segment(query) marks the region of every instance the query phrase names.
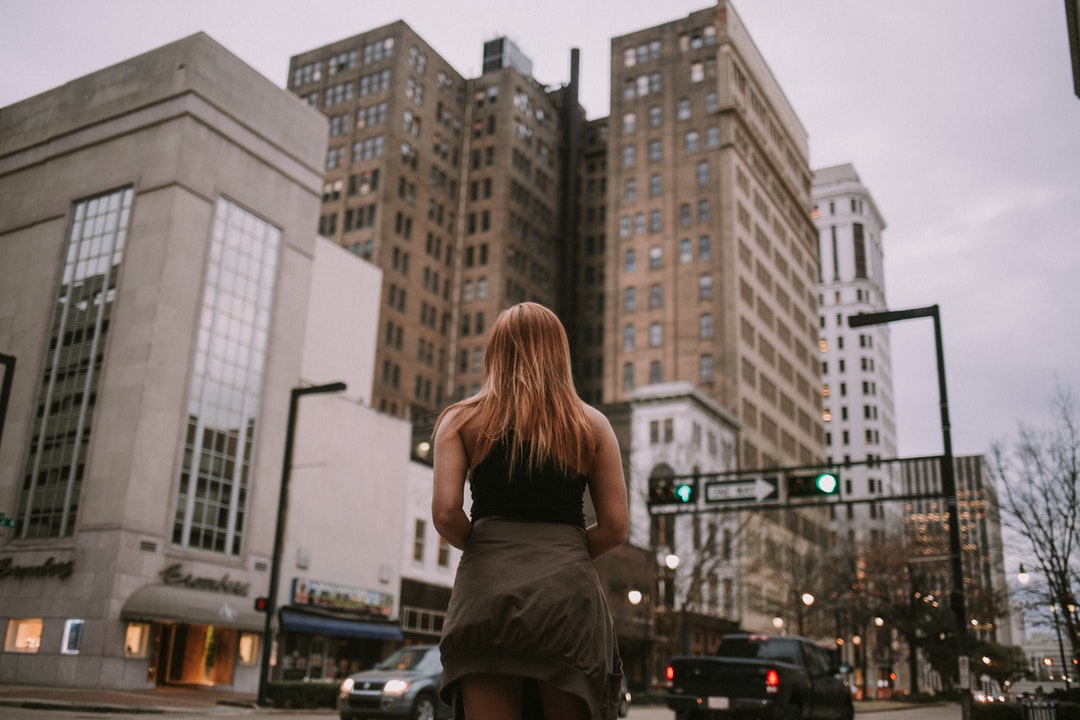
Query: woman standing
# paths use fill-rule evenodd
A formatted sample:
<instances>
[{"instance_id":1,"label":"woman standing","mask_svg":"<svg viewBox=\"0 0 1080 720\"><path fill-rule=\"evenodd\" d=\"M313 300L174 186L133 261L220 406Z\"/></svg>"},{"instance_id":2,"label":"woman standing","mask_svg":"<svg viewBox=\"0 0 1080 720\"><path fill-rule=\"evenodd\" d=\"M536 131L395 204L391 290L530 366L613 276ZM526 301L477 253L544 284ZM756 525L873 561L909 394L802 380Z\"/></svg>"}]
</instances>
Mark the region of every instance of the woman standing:
<instances>
[{"instance_id":1,"label":"woman standing","mask_svg":"<svg viewBox=\"0 0 1080 720\"><path fill-rule=\"evenodd\" d=\"M522 303L501 312L490 332L484 356L485 383L478 393L447 408L436 422L432 514L437 531L452 545L463 550L442 634L443 697L469 720L521 718L536 690L545 717L563 720L615 718L622 667L608 608L592 561L624 542L628 533L627 499L618 442L606 417L580 400L573 386L567 335L556 315L540 304ZM597 522L586 529L583 508L586 488L593 503ZM471 487L471 520L463 508L466 478Z\"/></svg>"}]
</instances>

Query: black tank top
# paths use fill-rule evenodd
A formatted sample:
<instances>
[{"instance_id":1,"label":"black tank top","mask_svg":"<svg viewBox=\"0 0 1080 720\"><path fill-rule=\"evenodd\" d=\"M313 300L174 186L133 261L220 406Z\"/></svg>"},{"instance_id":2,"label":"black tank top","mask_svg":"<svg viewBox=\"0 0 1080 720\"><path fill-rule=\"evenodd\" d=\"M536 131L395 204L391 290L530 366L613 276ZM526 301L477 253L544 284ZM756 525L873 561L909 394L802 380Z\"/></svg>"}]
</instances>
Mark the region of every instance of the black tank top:
<instances>
[{"instance_id":1,"label":"black tank top","mask_svg":"<svg viewBox=\"0 0 1080 720\"><path fill-rule=\"evenodd\" d=\"M470 482L472 502L471 517L473 521L487 517L497 517L536 522L560 522L584 528L583 497L587 480L584 475L566 471L553 462L544 462L536 470L530 471L524 461L519 460L511 479L508 470L509 461L508 442L501 440L495 444L487 455L470 473Z\"/></svg>"}]
</instances>

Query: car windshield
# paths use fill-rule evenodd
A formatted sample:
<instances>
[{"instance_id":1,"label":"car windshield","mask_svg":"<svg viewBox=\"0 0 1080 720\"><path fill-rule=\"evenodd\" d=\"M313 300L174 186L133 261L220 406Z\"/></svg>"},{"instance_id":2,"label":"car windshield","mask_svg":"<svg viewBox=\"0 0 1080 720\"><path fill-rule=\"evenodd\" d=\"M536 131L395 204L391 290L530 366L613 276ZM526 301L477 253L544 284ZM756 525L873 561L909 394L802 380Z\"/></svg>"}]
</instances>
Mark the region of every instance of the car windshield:
<instances>
[{"instance_id":1,"label":"car windshield","mask_svg":"<svg viewBox=\"0 0 1080 720\"><path fill-rule=\"evenodd\" d=\"M723 638L716 652L717 656L753 659L774 660L787 663L794 663L797 650L796 645L793 641L775 638L738 637L740 638Z\"/></svg>"},{"instance_id":2,"label":"car windshield","mask_svg":"<svg viewBox=\"0 0 1080 720\"><path fill-rule=\"evenodd\" d=\"M433 654L437 663L437 652L430 648L411 648L407 647L399 650L375 666L378 670L426 670L434 663L427 658Z\"/></svg>"}]
</instances>

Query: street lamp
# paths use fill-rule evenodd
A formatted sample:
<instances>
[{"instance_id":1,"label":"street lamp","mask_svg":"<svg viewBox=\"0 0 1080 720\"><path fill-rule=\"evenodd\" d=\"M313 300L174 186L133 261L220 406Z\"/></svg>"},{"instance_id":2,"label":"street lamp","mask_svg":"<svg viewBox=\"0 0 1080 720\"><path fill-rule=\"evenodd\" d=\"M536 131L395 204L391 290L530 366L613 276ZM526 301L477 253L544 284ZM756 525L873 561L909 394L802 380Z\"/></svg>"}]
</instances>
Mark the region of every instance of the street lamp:
<instances>
[{"instance_id":1,"label":"street lamp","mask_svg":"<svg viewBox=\"0 0 1080 720\"><path fill-rule=\"evenodd\" d=\"M323 385L293 388L290 392L290 401L286 432L284 454L271 568L271 573L267 599L257 700L258 705L263 706L267 705L267 691L273 631L273 621L277 613L277 599L284 534L288 503L288 492L299 397L306 395L338 392L346 390L346 383L340 381Z\"/></svg>"},{"instance_id":2,"label":"street lamp","mask_svg":"<svg viewBox=\"0 0 1080 720\"><path fill-rule=\"evenodd\" d=\"M934 328L940 411L943 442L943 453L941 457L942 494L946 502L952 586L951 607L954 614L957 638L958 666L962 720L970 720L972 712L965 599L964 592L964 573L962 561L958 502L954 468L949 415L939 306L935 304L927 307L896 311L857 314L848 316L848 325L852 328L891 323L896 321L921 317L932 317Z\"/></svg>"}]
</instances>

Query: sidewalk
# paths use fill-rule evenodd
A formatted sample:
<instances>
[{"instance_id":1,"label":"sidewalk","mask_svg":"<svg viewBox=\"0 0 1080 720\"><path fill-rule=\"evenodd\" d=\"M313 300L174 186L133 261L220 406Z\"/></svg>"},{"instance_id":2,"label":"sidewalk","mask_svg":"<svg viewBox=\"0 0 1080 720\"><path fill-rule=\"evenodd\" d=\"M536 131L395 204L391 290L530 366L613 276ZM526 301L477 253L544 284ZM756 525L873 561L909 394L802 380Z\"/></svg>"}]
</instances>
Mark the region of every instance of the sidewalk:
<instances>
[{"instance_id":1,"label":"sidewalk","mask_svg":"<svg viewBox=\"0 0 1080 720\"><path fill-rule=\"evenodd\" d=\"M164 687L148 690L122 690L48 687L17 685L0 685L0 707L20 707L30 709L56 709L76 711L105 712L113 714L154 713L189 713L196 711L211 715L238 715L257 708L255 697L208 688L188 687Z\"/></svg>"}]
</instances>

